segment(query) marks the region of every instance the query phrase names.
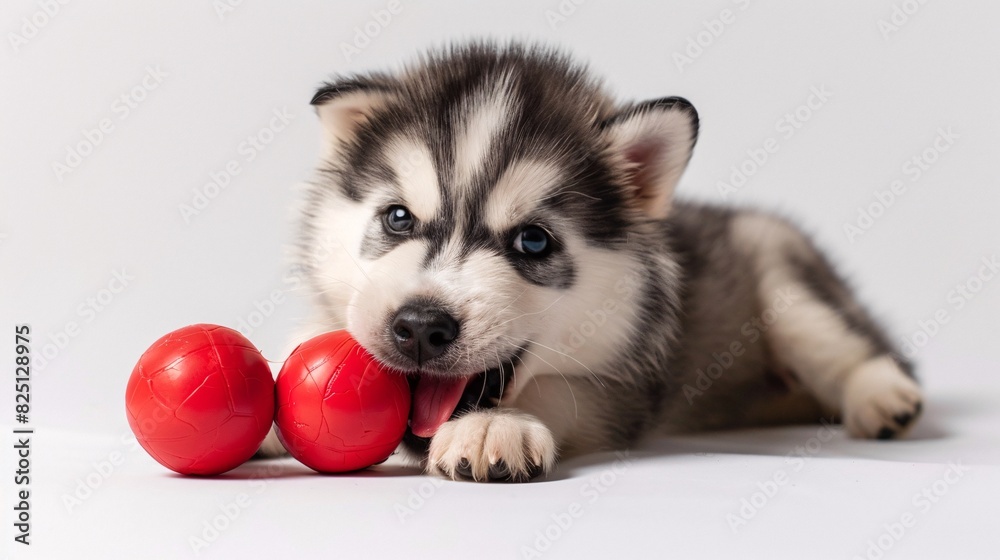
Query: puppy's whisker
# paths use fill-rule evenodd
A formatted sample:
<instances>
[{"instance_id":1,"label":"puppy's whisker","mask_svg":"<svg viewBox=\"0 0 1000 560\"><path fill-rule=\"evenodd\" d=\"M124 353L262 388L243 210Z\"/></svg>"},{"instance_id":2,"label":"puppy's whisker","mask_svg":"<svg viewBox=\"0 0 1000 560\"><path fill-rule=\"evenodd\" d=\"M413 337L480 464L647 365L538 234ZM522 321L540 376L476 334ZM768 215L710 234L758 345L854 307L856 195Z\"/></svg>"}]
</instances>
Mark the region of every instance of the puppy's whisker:
<instances>
[{"instance_id":1,"label":"puppy's whisker","mask_svg":"<svg viewBox=\"0 0 1000 560\"><path fill-rule=\"evenodd\" d=\"M489 371L488 370L484 370L484 376L480 394L478 398L477 399L477 405L479 405L482 401L483 397L485 393L485 389L487 384L487 380L485 376L485 371ZM484 365L485 367L485 362Z\"/></svg>"},{"instance_id":2,"label":"puppy's whisker","mask_svg":"<svg viewBox=\"0 0 1000 560\"><path fill-rule=\"evenodd\" d=\"M497 369L499 373L501 381L501 389L500 394L498 398L498 404L502 400L503 392L503 381L505 377L505 373L503 369L503 363L499 355L499 350L496 348L494 348L495 354L497 361Z\"/></svg>"},{"instance_id":3,"label":"puppy's whisker","mask_svg":"<svg viewBox=\"0 0 1000 560\"><path fill-rule=\"evenodd\" d=\"M578 418L579 416L577 401L572 385L567 376L558 368L537 354L524 347L523 351L534 356L556 371L561 376L570 392L574 406L574 418Z\"/></svg>"},{"instance_id":4,"label":"puppy's whisker","mask_svg":"<svg viewBox=\"0 0 1000 560\"><path fill-rule=\"evenodd\" d=\"M554 300L545 308L539 311L533 312L527 312L516 317L509 319L498 324L492 328L498 328L503 326L511 322L522 318L528 316L541 314L546 312L550 309L564 297L564 293Z\"/></svg>"},{"instance_id":5,"label":"puppy's whisker","mask_svg":"<svg viewBox=\"0 0 1000 560\"><path fill-rule=\"evenodd\" d=\"M355 291L357 293L362 293L360 289L345 281L330 278L326 280L343 284ZM314 293L318 295L324 295L336 291L341 288L334 286L323 290L320 290Z\"/></svg>"},{"instance_id":6,"label":"puppy's whisker","mask_svg":"<svg viewBox=\"0 0 1000 560\"><path fill-rule=\"evenodd\" d=\"M371 282L371 279L366 272L354 258L344 245L338 242L338 246L354 265L369 282Z\"/></svg>"},{"instance_id":7,"label":"puppy's whisker","mask_svg":"<svg viewBox=\"0 0 1000 560\"><path fill-rule=\"evenodd\" d=\"M456 352L455 360L448 366L447 370L450 372L454 370L454 369L458 364L461 360L463 356L459 351L457 354Z\"/></svg>"},{"instance_id":8,"label":"puppy's whisker","mask_svg":"<svg viewBox=\"0 0 1000 560\"><path fill-rule=\"evenodd\" d=\"M503 312L505 311L526 293L529 288L525 287L524 289L503 308L496 313L497 318L498 317L502 316Z\"/></svg>"},{"instance_id":9,"label":"puppy's whisker","mask_svg":"<svg viewBox=\"0 0 1000 560\"><path fill-rule=\"evenodd\" d=\"M486 383L487 379L486 378L486 374L489 370L485 358L482 358L483 366L483 387L485 388ZM502 389L501 391L501 396L502 394Z\"/></svg>"},{"instance_id":10,"label":"puppy's whisker","mask_svg":"<svg viewBox=\"0 0 1000 560\"><path fill-rule=\"evenodd\" d=\"M529 339L525 339L526 342L556 353L572 360L587 370L602 387L606 389L607 388L602 379L590 368L574 357L568 354L542 344L536 341Z\"/></svg>"}]
</instances>

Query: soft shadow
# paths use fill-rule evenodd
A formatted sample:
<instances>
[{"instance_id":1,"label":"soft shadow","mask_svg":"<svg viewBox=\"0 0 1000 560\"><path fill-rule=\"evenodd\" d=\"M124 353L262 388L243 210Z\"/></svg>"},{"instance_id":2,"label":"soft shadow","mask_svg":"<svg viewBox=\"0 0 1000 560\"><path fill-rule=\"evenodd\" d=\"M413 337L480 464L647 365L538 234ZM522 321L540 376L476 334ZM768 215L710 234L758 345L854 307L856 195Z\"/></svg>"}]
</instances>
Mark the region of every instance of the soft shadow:
<instances>
[{"instance_id":1,"label":"soft shadow","mask_svg":"<svg viewBox=\"0 0 1000 560\"><path fill-rule=\"evenodd\" d=\"M285 457L272 459L254 459L230 471L219 475L209 476L194 476L171 473L167 476L189 480L210 480L214 481L227 480L242 481L256 479L287 479L301 477L362 478L376 478L410 476L418 476L422 473L421 468L395 464L389 465L376 465L361 470L343 473L320 473L300 463L294 459Z\"/></svg>"},{"instance_id":2,"label":"soft shadow","mask_svg":"<svg viewBox=\"0 0 1000 560\"><path fill-rule=\"evenodd\" d=\"M386 477L419 476L423 474L422 469L418 467L399 465L377 465L362 470L345 473L324 473L319 475L335 478L382 478Z\"/></svg>"},{"instance_id":3,"label":"soft shadow","mask_svg":"<svg viewBox=\"0 0 1000 560\"><path fill-rule=\"evenodd\" d=\"M956 419L972 416L983 417L992 413L993 404L989 400L970 397L930 399L915 427L903 439L883 440L862 440L850 438L838 423L742 429L669 436L649 441L628 451L628 459L638 461L667 456L757 455L782 457L803 453L809 458L867 459L894 462L925 462L937 444L953 439L957 436L948 426L954 426ZM620 457L613 452L601 452L567 459L560 464L549 480L559 480L579 476L574 472L598 466L611 467Z\"/></svg>"},{"instance_id":4,"label":"soft shadow","mask_svg":"<svg viewBox=\"0 0 1000 560\"><path fill-rule=\"evenodd\" d=\"M924 462L936 444L956 437L947 426L954 426L957 419L992 415L994 405L989 399L966 396L961 398L951 397L931 398L917 424L905 438L885 441L851 439L838 424L802 425L744 429L669 436L647 442L627 451L629 461L640 461L667 456L751 455L785 457L805 449L809 458L867 459L894 462ZM349 473L327 474L318 473L289 457L270 459L254 459L225 474L209 477L188 476L171 473L172 478L217 480L282 479L301 477L324 477L352 479L423 476L422 469L416 465L384 464ZM621 452L607 451L562 460L551 474L531 480L529 484L556 483L581 476L579 471L602 465L610 468L622 458ZM492 485L503 486L508 483L500 482Z\"/></svg>"}]
</instances>

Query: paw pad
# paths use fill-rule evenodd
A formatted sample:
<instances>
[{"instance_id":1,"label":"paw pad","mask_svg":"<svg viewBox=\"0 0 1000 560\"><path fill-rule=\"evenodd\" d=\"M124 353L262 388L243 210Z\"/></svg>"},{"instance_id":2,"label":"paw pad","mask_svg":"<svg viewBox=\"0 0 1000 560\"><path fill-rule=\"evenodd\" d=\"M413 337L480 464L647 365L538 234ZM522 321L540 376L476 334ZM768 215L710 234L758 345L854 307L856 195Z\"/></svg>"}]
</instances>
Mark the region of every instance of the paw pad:
<instances>
[{"instance_id":1,"label":"paw pad","mask_svg":"<svg viewBox=\"0 0 1000 560\"><path fill-rule=\"evenodd\" d=\"M867 361L852 372L846 382L843 405L844 423L849 433L855 437L885 440L896 438L912 427L922 410L922 394L920 388L913 379L905 374L894 361L887 357Z\"/></svg>"},{"instance_id":2,"label":"paw pad","mask_svg":"<svg viewBox=\"0 0 1000 560\"><path fill-rule=\"evenodd\" d=\"M535 417L513 409L491 409L472 412L445 423L432 438L427 463L430 470L454 479L460 479L489 482L524 482L543 474L551 468L555 461L556 450L554 440L549 429Z\"/></svg>"}]
</instances>

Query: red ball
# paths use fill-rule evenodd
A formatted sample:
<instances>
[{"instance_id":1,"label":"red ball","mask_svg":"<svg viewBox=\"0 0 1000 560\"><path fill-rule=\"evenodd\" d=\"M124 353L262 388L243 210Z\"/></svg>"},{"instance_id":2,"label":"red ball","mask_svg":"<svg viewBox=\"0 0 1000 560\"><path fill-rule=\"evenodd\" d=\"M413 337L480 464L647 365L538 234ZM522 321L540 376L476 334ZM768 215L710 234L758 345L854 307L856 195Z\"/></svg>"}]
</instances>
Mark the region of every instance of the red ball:
<instances>
[{"instance_id":1,"label":"red ball","mask_svg":"<svg viewBox=\"0 0 1000 560\"><path fill-rule=\"evenodd\" d=\"M317 336L297 347L287 359L278 376L276 384L277 408L275 421L280 440L294 457L312 469L322 472L345 472L361 469L385 460L399 444L406 430L411 398L408 383L402 374L383 368L366 350L345 331L336 331Z\"/></svg>"},{"instance_id":2,"label":"red ball","mask_svg":"<svg viewBox=\"0 0 1000 560\"><path fill-rule=\"evenodd\" d=\"M181 474L198 475L220 474L242 464L255 453L271 426L274 412L274 383L269 366L257 348L238 332L228 328L209 324L198 324L179 329L162 337L143 353L131 374L126 391L126 407L129 424L139 443L153 458L166 467Z\"/></svg>"}]
</instances>

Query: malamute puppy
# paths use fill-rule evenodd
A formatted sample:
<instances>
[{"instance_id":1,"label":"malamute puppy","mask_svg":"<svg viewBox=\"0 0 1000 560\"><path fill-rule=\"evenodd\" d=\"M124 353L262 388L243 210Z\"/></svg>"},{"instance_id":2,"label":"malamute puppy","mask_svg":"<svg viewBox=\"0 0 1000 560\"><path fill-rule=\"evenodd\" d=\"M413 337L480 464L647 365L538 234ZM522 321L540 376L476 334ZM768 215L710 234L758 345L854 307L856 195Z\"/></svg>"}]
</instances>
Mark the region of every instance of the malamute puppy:
<instances>
[{"instance_id":1,"label":"malamute puppy","mask_svg":"<svg viewBox=\"0 0 1000 560\"><path fill-rule=\"evenodd\" d=\"M410 375L414 401L404 447L422 457L428 471L472 480L526 480L552 469L558 457L629 446L644 438L688 431L841 418L852 437L886 439L902 434L920 413L922 396L908 364L896 358L892 344L809 240L785 220L767 214L679 202L673 196L698 135L698 115L689 101L675 96L635 103L618 103L583 67L551 49L514 45L474 44L433 52L397 73L345 76L322 86L313 99L324 132L323 158L305 204L296 262L314 296L316 321L302 337L345 326L379 360ZM281 447L272 436L261 451L274 455Z\"/></svg>"}]
</instances>

